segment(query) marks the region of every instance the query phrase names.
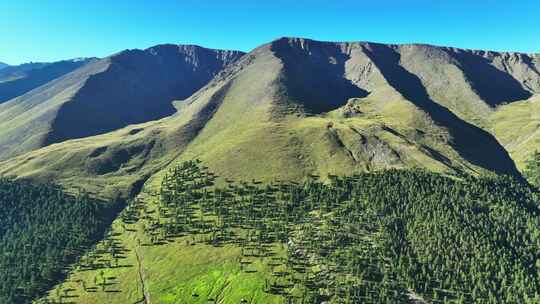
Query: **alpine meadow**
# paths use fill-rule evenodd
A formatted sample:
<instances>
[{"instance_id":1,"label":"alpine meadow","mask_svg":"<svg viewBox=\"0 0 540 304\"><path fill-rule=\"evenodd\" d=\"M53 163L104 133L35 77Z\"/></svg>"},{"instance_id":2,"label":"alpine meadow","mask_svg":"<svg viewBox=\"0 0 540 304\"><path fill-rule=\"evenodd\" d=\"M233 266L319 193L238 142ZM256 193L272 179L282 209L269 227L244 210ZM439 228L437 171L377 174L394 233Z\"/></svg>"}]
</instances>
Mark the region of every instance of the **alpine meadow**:
<instances>
[{"instance_id":1,"label":"alpine meadow","mask_svg":"<svg viewBox=\"0 0 540 304\"><path fill-rule=\"evenodd\" d=\"M412 1L411 8L396 3L384 13L381 5L364 3L366 11L349 2L289 4L281 16L274 15L281 1L255 8L249 2L227 5L188 1L182 5L173 1L108 4L100 0L92 4L59 0L32 6L14 3L1 4L0 29L22 20L3 40L7 52L0 52L0 84L0 303L131 304L183 303L262 304L400 303L419 304L540 304L540 46L522 51L492 51L466 47L486 42L509 49L527 46L535 30L514 24L515 9L508 8L508 27L489 28L489 14L472 23L484 7L455 1L455 29L447 28L464 47L438 46L440 26L443 6ZM510 35L503 47L488 36L498 32ZM362 35L388 37L391 43L361 41ZM486 11L501 17L504 11L492 2ZM380 18L382 24L376 28L365 27L369 18ZM178 37L189 43L161 42L165 37ZM430 43L401 43L423 37ZM278 31L285 37L265 39ZM200 40L218 48L199 46ZM401 14L412 14L407 22ZM237 51L226 46L238 44Z\"/></svg>"}]
</instances>

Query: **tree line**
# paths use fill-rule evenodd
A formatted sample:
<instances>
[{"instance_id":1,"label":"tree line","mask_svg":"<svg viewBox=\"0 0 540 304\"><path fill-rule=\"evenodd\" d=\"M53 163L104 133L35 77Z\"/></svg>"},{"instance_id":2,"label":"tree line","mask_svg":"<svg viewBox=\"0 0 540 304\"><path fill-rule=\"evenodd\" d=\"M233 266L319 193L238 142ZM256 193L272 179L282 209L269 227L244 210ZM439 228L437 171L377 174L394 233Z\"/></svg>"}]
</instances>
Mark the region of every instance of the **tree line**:
<instances>
[{"instance_id":1,"label":"tree line","mask_svg":"<svg viewBox=\"0 0 540 304\"><path fill-rule=\"evenodd\" d=\"M0 179L0 303L29 303L35 298L39 296L64 277L69 266L102 236L114 216L117 206L92 199L87 194L69 195L53 184L35 184L25 181L17 181L6 179Z\"/></svg>"}]
</instances>

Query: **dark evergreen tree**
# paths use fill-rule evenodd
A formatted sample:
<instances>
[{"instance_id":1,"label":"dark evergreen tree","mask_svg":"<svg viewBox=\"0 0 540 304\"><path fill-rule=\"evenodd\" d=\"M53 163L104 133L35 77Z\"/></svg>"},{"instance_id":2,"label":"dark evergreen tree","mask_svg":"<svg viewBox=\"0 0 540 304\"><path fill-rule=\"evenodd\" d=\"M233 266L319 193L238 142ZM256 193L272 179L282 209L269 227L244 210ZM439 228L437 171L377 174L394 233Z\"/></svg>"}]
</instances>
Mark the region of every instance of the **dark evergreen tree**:
<instances>
[{"instance_id":1,"label":"dark evergreen tree","mask_svg":"<svg viewBox=\"0 0 540 304\"><path fill-rule=\"evenodd\" d=\"M37 185L24 181L14 181L0 178L0 303L28 303L48 289L56 282L64 277L66 268L73 262L90 246L103 236L104 231L114 216L115 205L102 203L92 199L87 195L83 194L76 196L66 194L59 188L53 185Z\"/></svg>"}]
</instances>

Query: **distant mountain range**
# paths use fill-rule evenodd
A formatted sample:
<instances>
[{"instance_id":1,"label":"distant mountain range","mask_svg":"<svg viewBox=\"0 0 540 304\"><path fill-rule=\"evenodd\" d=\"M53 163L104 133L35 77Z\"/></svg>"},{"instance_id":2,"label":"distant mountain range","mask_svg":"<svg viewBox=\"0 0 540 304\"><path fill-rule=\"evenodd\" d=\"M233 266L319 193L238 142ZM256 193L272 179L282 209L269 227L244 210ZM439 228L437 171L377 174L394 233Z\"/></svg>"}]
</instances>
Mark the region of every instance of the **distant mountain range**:
<instances>
[{"instance_id":1,"label":"distant mountain range","mask_svg":"<svg viewBox=\"0 0 540 304\"><path fill-rule=\"evenodd\" d=\"M96 182L115 189L147 178L172 160L198 157L220 175L248 179L299 179L308 174L341 174L383 168L421 167L441 172L494 172L520 176L518 170L533 149L538 146L534 129L526 134L504 122L517 105L528 108L526 113L537 113L536 94L540 93L540 56L535 54L508 53L467 50L418 44L390 45L365 42L323 42L299 38L282 38L259 47L248 53L204 49L196 46L161 45L144 50L128 50L100 60L91 60L85 65L34 90L0 105L0 158L7 159L1 169L4 174L41 177L63 181L73 180L74 174ZM533 116L520 119L520 124L534 124ZM119 184L111 183L107 178L114 178Z\"/></svg>"},{"instance_id":2,"label":"distant mountain range","mask_svg":"<svg viewBox=\"0 0 540 304\"><path fill-rule=\"evenodd\" d=\"M0 63L0 70L4 68L10 66L8 64L1 62Z\"/></svg>"},{"instance_id":3,"label":"distant mountain range","mask_svg":"<svg viewBox=\"0 0 540 304\"><path fill-rule=\"evenodd\" d=\"M68 60L50 63L29 63L16 66L10 66L6 67L0 71L0 104L11 99L24 94L32 90L72 71L84 65L94 59L82 59L80 60Z\"/></svg>"}]
</instances>

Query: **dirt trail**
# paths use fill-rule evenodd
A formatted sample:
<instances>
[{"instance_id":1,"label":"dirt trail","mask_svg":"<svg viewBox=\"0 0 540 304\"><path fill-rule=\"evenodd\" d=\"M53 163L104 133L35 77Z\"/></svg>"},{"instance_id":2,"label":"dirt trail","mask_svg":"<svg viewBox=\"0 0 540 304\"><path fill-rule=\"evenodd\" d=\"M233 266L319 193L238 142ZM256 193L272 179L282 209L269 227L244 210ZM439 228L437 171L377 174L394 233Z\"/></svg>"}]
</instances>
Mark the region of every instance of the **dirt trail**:
<instances>
[{"instance_id":1,"label":"dirt trail","mask_svg":"<svg viewBox=\"0 0 540 304\"><path fill-rule=\"evenodd\" d=\"M141 289L143 298L135 303L136 304L142 303L147 304L151 304L150 295L145 285L145 276L140 255L139 256L138 250L135 250L135 253L138 265L138 271L139 277L141 284Z\"/></svg>"}]
</instances>

